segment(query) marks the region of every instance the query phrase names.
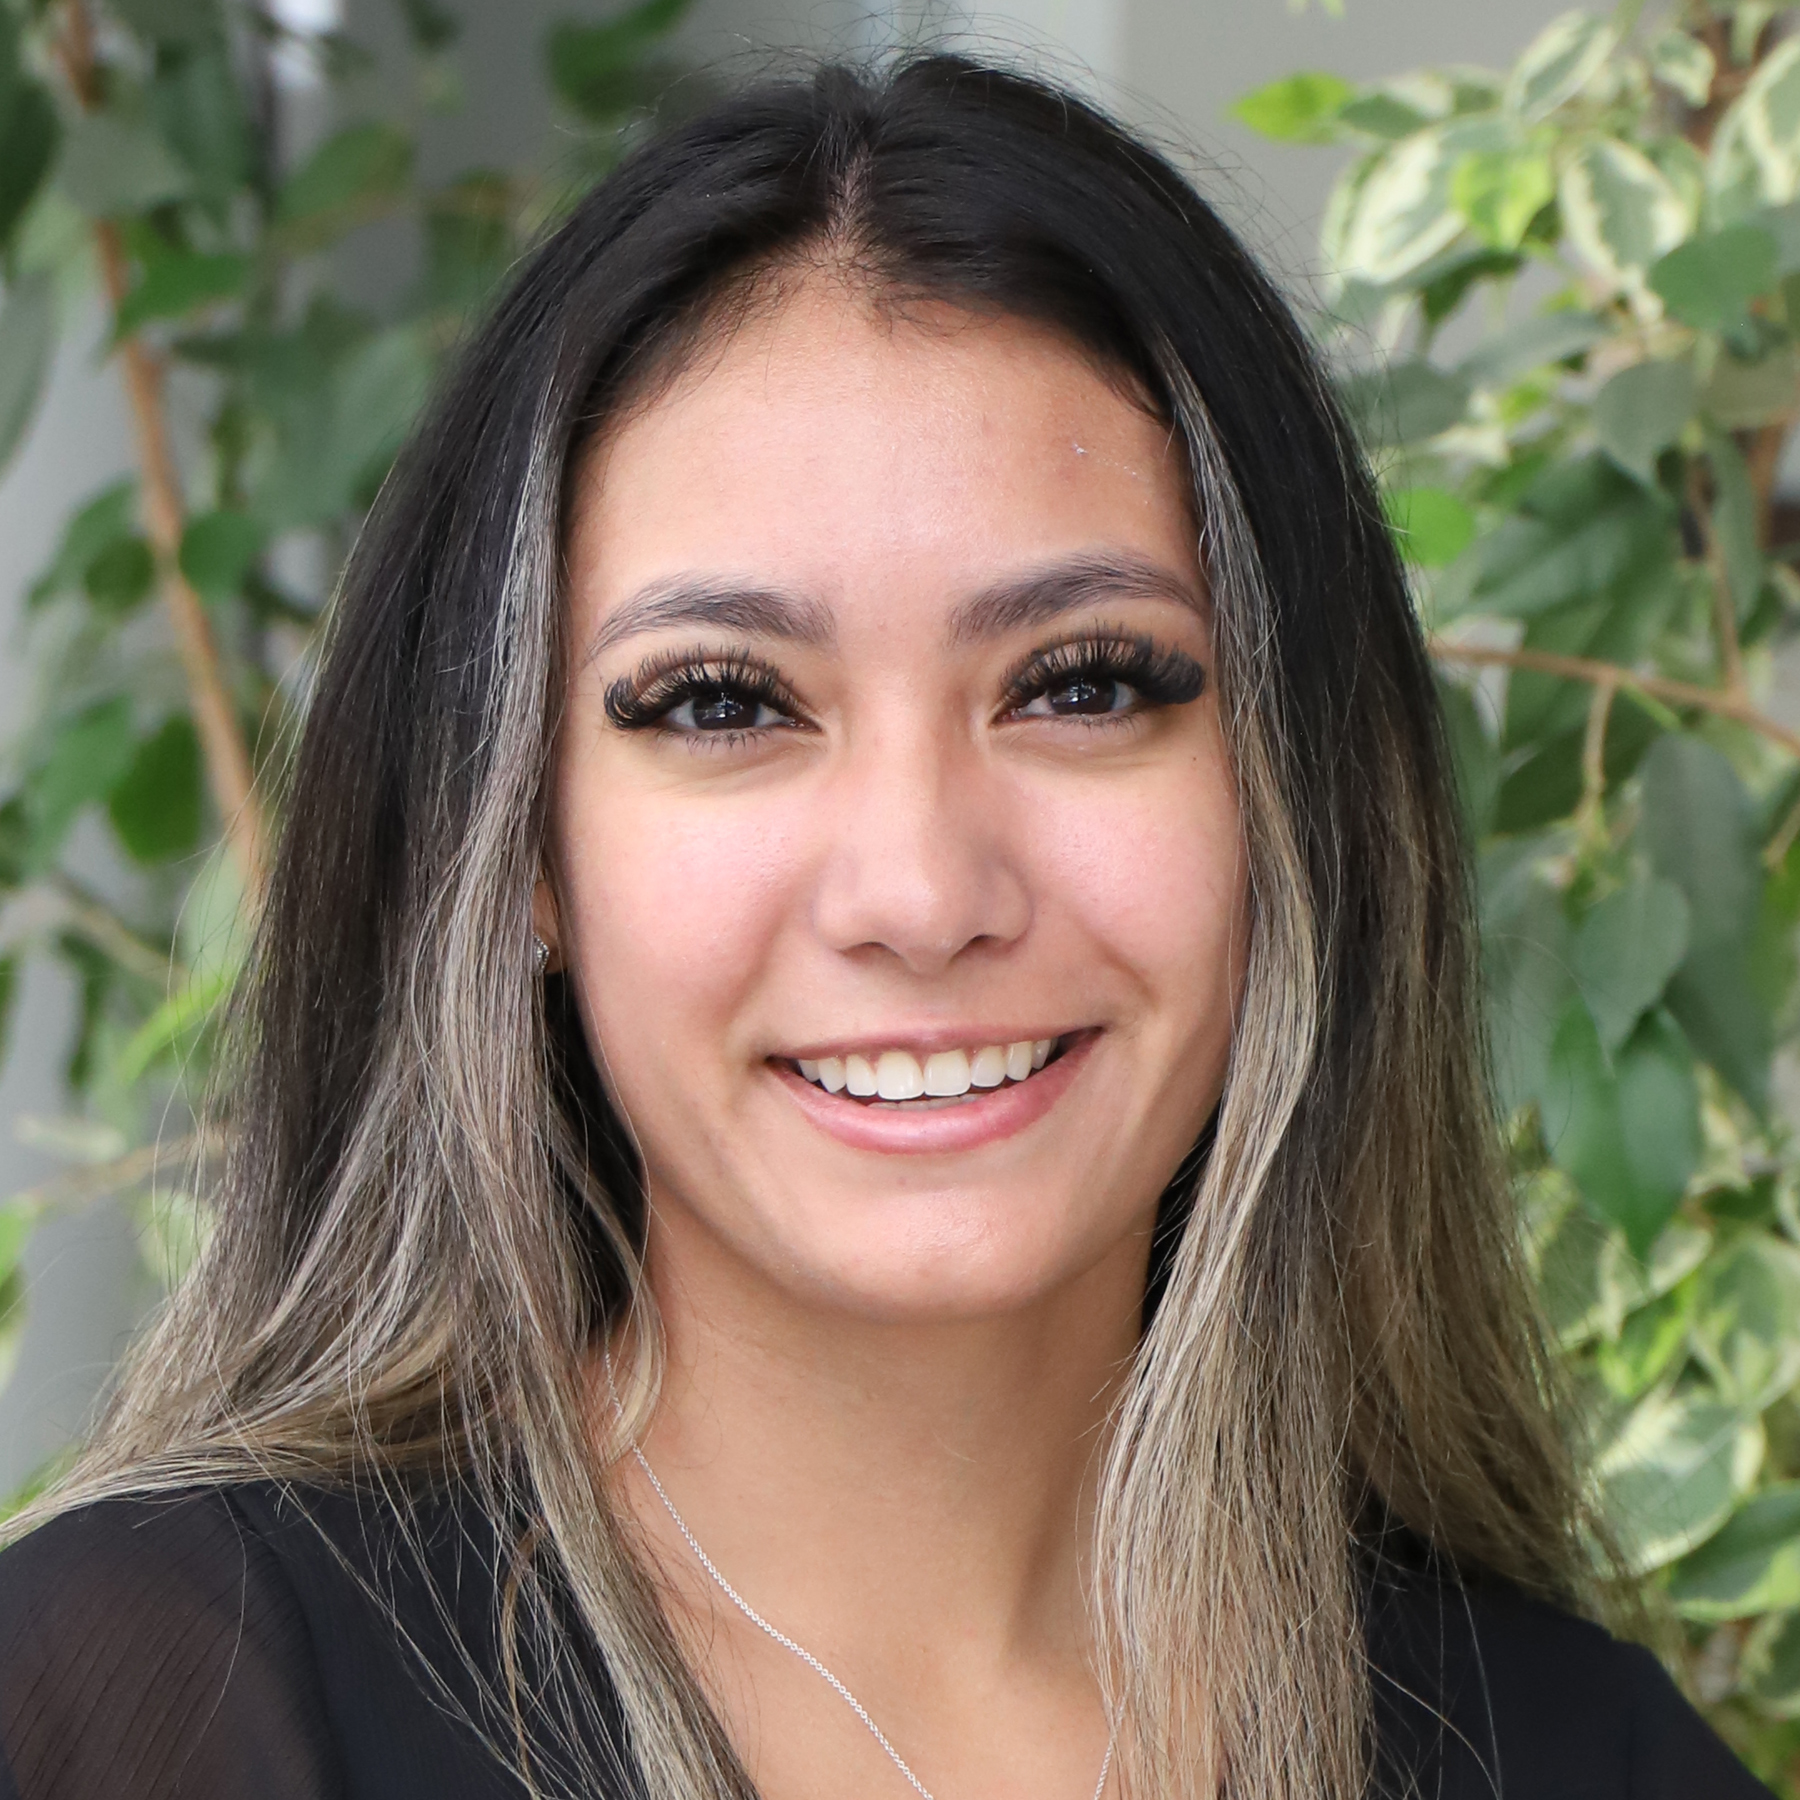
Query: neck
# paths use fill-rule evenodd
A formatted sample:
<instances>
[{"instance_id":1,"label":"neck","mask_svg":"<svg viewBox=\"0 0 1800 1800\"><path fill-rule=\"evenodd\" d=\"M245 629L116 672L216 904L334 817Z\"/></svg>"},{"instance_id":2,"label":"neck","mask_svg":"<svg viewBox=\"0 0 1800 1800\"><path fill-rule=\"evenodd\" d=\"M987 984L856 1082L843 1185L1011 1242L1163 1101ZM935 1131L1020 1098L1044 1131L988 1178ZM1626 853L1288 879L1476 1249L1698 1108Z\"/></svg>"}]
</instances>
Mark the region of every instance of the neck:
<instances>
[{"instance_id":1,"label":"neck","mask_svg":"<svg viewBox=\"0 0 1800 1800\"><path fill-rule=\"evenodd\" d=\"M812 1650L845 1658L878 1685L885 1666L915 1662L921 1643L951 1647L945 1680L1037 1661L1086 1657L1085 1551L1110 1405L1136 1342L1144 1277L1142 1246L1134 1245L1029 1307L978 1319L887 1321L818 1306L758 1278L677 1209L661 1209L647 1267L666 1333L665 1381L641 1448L699 1542L746 1600ZM627 1466L630 1505L677 1590L705 1608L713 1598L661 1503Z\"/></svg>"}]
</instances>

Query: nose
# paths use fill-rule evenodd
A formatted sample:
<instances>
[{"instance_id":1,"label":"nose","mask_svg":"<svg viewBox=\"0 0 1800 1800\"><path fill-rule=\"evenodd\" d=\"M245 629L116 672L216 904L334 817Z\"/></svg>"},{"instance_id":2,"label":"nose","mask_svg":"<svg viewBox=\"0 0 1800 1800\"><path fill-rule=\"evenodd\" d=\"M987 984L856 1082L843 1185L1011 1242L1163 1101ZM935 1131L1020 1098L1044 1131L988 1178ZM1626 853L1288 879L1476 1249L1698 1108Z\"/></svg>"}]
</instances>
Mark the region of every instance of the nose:
<instances>
[{"instance_id":1,"label":"nose","mask_svg":"<svg viewBox=\"0 0 1800 1800\"><path fill-rule=\"evenodd\" d=\"M1030 889L1008 839L1005 802L976 750L953 731L922 729L882 731L847 753L835 779L831 845L821 866L814 908L815 927L828 946L843 953L888 956L917 976L937 975L971 950L1001 949L1022 937L1031 916Z\"/></svg>"}]
</instances>

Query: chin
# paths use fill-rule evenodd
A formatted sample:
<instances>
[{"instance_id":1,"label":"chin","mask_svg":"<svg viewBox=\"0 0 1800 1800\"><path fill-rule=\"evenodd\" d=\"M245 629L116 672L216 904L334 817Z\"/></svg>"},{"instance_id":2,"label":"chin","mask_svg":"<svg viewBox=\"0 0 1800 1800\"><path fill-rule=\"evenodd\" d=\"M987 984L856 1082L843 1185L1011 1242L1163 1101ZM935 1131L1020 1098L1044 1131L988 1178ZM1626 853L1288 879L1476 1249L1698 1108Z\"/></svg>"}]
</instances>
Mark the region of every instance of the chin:
<instances>
[{"instance_id":1,"label":"chin","mask_svg":"<svg viewBox=\"0 0 1800 1800\"><path fill-rule=\"evenodd\" d=\"M763 1274L804 1304L889 1325L970 1323L1024 1313L1066 1291L1121 1246L1118 1223L1096 1219L1082 1222L1036 1195L1028 1203L922 1196L914 1192L875 1201L834 1196L801 1224L790 1216L765 1241ZM852 1209L861 1215L854 1229L844 1230L844 1213ZM1068 1229L1046 1230L1059 1217Z\"/></svg>"}]
</instances>

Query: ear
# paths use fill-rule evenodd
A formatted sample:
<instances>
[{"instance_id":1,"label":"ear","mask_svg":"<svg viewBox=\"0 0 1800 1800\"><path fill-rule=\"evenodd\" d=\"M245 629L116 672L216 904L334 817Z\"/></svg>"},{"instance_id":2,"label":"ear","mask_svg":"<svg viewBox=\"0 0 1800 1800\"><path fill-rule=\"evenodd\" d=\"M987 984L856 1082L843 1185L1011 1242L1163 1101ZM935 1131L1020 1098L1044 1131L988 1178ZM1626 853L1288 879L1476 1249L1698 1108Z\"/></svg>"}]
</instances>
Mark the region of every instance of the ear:
<instances>
[{"instance_id":1,"label":"ear","mask_svg":"<svg viewBox=\"0 0 1800 1800\"><path fill-rule=\"evenodd\" d=\"M541 875L535 885L532 898L532 918L534 935L548 948L549 955L545 967L546 972L562 968L562 947L560 937L560 915L554 890L547 877Z\"/></svg>"}]
</instances>

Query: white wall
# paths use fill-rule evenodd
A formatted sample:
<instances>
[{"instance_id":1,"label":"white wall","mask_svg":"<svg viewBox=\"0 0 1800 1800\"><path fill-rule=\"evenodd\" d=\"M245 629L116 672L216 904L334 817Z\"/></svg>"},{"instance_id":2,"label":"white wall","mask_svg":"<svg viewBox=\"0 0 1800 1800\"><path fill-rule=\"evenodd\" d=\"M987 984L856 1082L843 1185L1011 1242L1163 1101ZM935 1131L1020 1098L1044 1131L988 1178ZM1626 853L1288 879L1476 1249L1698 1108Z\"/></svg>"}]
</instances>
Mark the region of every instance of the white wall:
<instances>
[{"instance_id":1,"label":"white wall","mask_svg":"<svg viewBox=\"0 0 1800 1800\"><path fill-rule=\"evenodd\" d=\"M1181 152L1197 152L1201 184L1292 279L1310 269L1317 217L1334 163L1329 153L1271 147L1226 120L1225 109L1239 93L1301 67L1328 67L1356 77L1390 73L1435 60L1504 62L1568 0L1347 0L1348 18L1293 12L1284 0L916 0L700 0L684 38L687 52L730 77L799 50L853 56L934 38L955 39L1068 75ZM76 1431L144 1297L129 1226L117 1209L101 1207L46 1228L30 1250L31 1316L15 1378L0 1396L0 1494ZM128 463L129 449L115 372L95 366L92 327L70 334L32 440L0 484L0 646L12 639L18 598L72 506ZM430 124L426 164L441 172L479 162L516 163L541 153L548 128L538 61L544 25L571 11L596 15L612 8L565 0L451 0L467 22L460 57L473 103L464 115ZM44 1178L55 1168L16 1142L14 1121L63 1107L59 1071L73 1015L68 983L43 965L29 972L0 1083L0 1194ZM0 648L0 737L19 711L19 669ZM349 10L375 27L392 9L369 0ZM378 286L396 271L372 255L366 279Z\"/></svg>"}]
</instances>

